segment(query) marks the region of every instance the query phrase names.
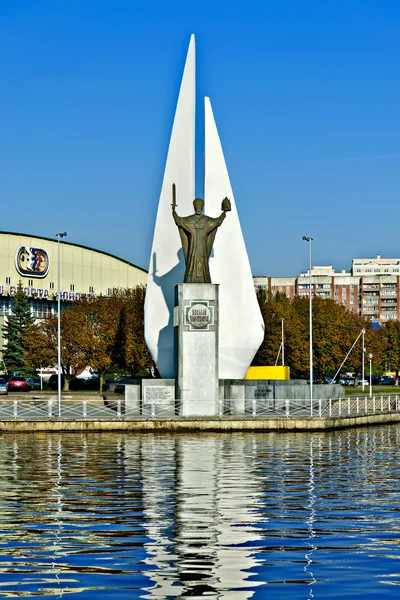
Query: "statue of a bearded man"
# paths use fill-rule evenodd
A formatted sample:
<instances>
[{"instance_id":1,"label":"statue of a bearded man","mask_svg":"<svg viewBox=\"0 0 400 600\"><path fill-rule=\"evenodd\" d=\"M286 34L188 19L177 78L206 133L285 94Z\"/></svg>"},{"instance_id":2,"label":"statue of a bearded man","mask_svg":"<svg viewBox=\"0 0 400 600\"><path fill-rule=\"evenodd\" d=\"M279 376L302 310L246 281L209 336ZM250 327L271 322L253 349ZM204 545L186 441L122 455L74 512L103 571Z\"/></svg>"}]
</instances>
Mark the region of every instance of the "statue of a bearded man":
<instances>
[{"instance_id":1,"label":"statue of a bearded man","mask_svg":"<svg viewBox=\"0 0 400 600\"><path fill-rule=\"evenodd\" d=\"M230 200L226 197L222 202L222 212L220 216L216 218L212 218L203 214L204 201L200 198L196 198L193 203L195 214L185 217L179 217L175 210L176 205L175 196L175 186L173 186L173 195L172 212L175 222L178 227L185 259L186 267L184 279L184 283L211 283L209 268L209 261L217 229L222 223L226 216L226 212L231 210Z\"/></svg>"}]
</instances>

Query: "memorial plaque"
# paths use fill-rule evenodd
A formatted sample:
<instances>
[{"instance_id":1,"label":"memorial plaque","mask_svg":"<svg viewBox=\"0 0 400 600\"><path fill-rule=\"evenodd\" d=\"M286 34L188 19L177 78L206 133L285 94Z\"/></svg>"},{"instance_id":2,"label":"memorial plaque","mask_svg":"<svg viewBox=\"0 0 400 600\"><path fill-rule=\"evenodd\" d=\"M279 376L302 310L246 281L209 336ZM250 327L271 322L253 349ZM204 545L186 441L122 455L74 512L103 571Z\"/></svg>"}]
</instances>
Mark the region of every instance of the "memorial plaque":
<instances>
[{"instance_id":1,"label":"memorial plaque","mask_svg":"<svg viewBox=\"0 0 400 600\"><path fill-rule=\"evenodd\" d=\"M153 385L149 386L144 386L143 390L144 398L144 403L159 404L165 404L166 401L173 401L175 395L173 386L157 385Z\"/></svg>"}]
</instances>

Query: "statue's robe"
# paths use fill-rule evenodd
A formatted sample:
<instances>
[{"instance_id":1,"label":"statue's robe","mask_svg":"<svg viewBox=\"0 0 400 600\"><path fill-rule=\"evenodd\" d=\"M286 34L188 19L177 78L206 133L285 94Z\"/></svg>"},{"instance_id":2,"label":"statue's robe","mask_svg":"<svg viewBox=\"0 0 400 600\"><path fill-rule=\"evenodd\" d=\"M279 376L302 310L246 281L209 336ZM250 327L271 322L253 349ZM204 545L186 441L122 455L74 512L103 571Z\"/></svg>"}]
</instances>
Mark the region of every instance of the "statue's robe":
<instances>
[{"instance_id":1,"label":"statue's robe","mask_svg":"<svg viewBox=\"0 0 400 600\"><path fill-rule=\"evenodd\" d=\"M226 216L224 211L218 218L212 218L202 214L195 214L185 217L179 217L174 210L173 214L175 222L178 227L185 259L186 269L184 279L184 283L211 283L209 268L209 261L217 229L222 223Z\"/></svg>"}]
</instances>

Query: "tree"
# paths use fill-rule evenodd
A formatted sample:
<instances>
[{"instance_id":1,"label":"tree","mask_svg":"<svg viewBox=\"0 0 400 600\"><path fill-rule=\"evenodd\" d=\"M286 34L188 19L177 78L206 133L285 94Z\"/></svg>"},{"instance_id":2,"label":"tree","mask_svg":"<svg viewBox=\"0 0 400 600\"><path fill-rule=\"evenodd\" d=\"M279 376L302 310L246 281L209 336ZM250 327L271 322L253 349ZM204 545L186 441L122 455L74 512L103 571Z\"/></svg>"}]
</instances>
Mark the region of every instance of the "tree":
<instances>
[{"instance_id":1,"label":"tree","mask_svg":"<svg viewBox=\"0 0 400 600\"><path fill-rule=\"evenodd\" d=\"M394 384L399 385L400 350L400 322L395 320L386 322L382 330L384 349L386 359L389 363L391 369L395 371L396 383Z\"/></svg>"},{"instance_id":2,"label":"tree","mask_svg":"<svg viewBox=\"0 0 400 600\"><path fill-rule=\"evenodd\" d=\"M118 290L110 297L85 298L73 304L61 312L60 318L61 334L61 362L64 379L64 389L68 389L69 382L79 368L89 365L99 372L100 380L100 390L102 390L105 374L112 369L120 369L133 375L141 375L148 373L153 363L144 340L144 307L145 289L143 285L132 289ZM57 317L51 316L39 323L30 327L25 344L25 351L30 363L37 367L57 365Z\"/></svg>"},{"instance_id":3,"label":"tree","mask_svg":"<svg viewBox=\"0 0 400 600\"><path fill-rule=\"evenodd\" d=\"M62 311L60 315L61 351L61 368L64 379L63 389L68 391L70 381L75 375L78 369L86 366L85 357L83 352L79 345L79 337L85 324L80 314L75 314L74 310L67 309ZM26 355L31 363L37 368L53 366L57 365L58 359L58 317L53 315L46 318L41 322L30 327L25 342L25 349Z\"/></svg>"},{"instance_id":4,"label":"tree","mask_svg":"<svg viewBox=\"0 0 400 600\"><path fill-rule=\"evenodd\" d=\"M85 298L75 303L70 311L71 319L79 323L74 333L74 345L76 353L83 357L85 365L89 365L98 371L100 379L100 391L102 391L105 374L110 370L114 359L118 327L120 319L120 308L114 297L99 296L95 298Z\"/></svg>"},{"instance_id":5,"label":"tree","mask_svg":"<svg viewBox=\"0 0 400 600\"><path fill-rule=\"evenodd\" d=\"M52 367L57 363L57 352L56 339L54 336L54 317L48 317L44 320L33 324L27 329L24 342L24 350L25 360L37 369Z\"/></svg>"},{"instance_id":6,"label":"tree","mask_svg":"<svg viewBox=\"0 0 400 600\"><path fill-rule=\"evenodd\" d=\"M285 358L285 363L291 367L291 372L292 376L304 376L308 371L308 342L307 325L294 308L294 306L286 296L278 294L275 296L262 290L258 291L258 299L264 322L264 340L253 361L252 365L271 365L275 364L281 342L282 320L284 318Z\"/></svg>"},{"instance_id":7,"label":"tree","mask_svg":"<svg viewBox=\"0 0 400 600\"><path fill-rule=\"evenodd\" d=\"M6 323L3 327L3 332L5 344L5 348L3 354L3 359L8 372L17 372L23 376L30 376L36 371L31 365L26 363L24 352L24 344L27 331L34 323L34 319L30 311L30 305L29 300L23 292L22 284L19 282L15 295L12 299L11 312Z\"/></svg>"},{"instance_id":8,"label":"tree","mask_svg":"<svg viewBox=\"0 0 400 600\"><path fill-rule=\"evenodd\" d=\"M380 331L371 327L370 323L362 317L353 313L331 300L314 296L313 301L313 363L315 376L321 379L326 376L335 374L362 329L365 329L365 346L374 356L374 365L378 364L382 356L382 335ZM309 372L309 297L296 297L292 302L284 295L277 294L275 296L262 290L257 294L265 326L265 335L264 340L253 362L254 365L275 364L281 338L281 319L284 318L285 344L285 364L290 365L292 377L306 377ZM362 351L360 339L342 368L361 373Z\"/></svg>"},{"instance_id":9,"label":"tree","mask_svg":"<svg viewBox=\"0 0 400 600\"><path fill-rule=\"evenodd\" d=\"M148 373L154 365L144 339L144 303L146 290L144 286L138 286L132 289L117 290L114 292L113 299L119 307L119 319L114 358L116 364L123 370L128 372L133 376Z\"/></svg>"}]
</instances>

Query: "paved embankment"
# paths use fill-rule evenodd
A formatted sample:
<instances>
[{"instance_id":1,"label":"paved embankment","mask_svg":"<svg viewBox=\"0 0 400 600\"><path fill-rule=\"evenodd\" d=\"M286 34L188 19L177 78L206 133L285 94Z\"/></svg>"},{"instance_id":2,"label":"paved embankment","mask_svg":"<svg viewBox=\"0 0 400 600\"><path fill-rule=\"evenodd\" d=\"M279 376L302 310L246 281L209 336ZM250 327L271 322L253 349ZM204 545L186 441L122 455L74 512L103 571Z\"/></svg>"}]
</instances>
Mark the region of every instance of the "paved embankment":
<instances>
[{"instance_id":1,"label":"paved embankment","mask_svg":"<svg viewBox=\"0 0 400 600\"><path fill-rule=\"evenodd\" d=\"M101 419L18 419L1 419L0 424L0 432L62 432L126 431L135 432L207 432L260 431L318 431L384 424L400 422L400 412L394 411L389 411L376 414L350 415L337 417L277 418L225 418L179 418L151 419L143 418L127 419L121 418L109 420Z\"/></svg>"}]
</instances>

